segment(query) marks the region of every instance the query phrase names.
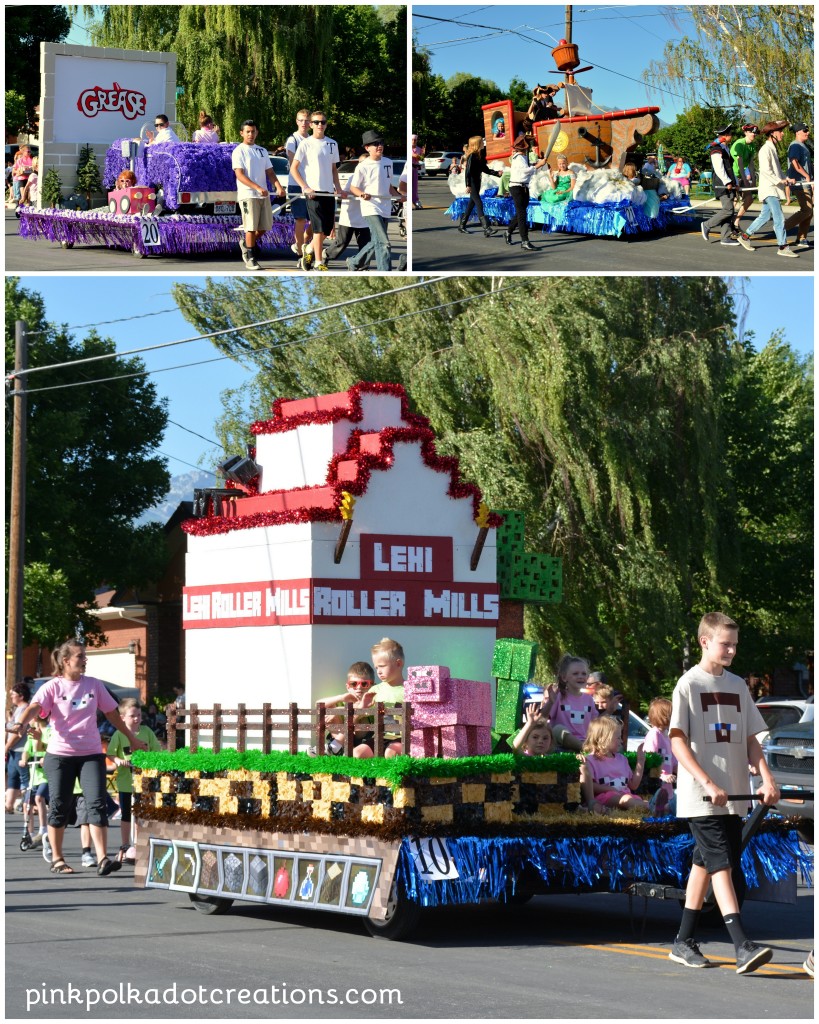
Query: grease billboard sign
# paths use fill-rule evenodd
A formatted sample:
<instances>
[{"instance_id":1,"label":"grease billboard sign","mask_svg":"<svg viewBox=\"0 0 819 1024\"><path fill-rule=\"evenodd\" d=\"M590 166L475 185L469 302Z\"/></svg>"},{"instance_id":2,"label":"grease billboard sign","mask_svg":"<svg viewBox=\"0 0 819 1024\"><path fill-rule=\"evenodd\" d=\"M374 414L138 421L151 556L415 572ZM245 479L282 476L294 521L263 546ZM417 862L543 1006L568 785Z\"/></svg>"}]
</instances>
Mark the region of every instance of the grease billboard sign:
<instances>
[{"instance_id":1,"label":"grease billboard sign","mask_svg":"<svg viewBox=\"0 0 819 1024\"><path fill-rule=\"evenodd\" d=\"M164 62L134 61L64 55L57 55L55 59L54 114L54 142L108 143L117 138L137 135L144 122L165 111L166 100L167 66Z\"/></svg>"},{"instance_id":2,"label":"grease billboard sign","mask_svg":"<svg viewBox=\"0 0 819 1024\"><path fill-rule=\"evenodd\" d=\"M361 579L314 578L189 586L183 589L183 624L186 629L217 627L322 624L356 624L492 626L498 622L499 597L497 584L453 580L453 549L450 537L424 537L361 535Z\"/></svg>"}]
</instances>

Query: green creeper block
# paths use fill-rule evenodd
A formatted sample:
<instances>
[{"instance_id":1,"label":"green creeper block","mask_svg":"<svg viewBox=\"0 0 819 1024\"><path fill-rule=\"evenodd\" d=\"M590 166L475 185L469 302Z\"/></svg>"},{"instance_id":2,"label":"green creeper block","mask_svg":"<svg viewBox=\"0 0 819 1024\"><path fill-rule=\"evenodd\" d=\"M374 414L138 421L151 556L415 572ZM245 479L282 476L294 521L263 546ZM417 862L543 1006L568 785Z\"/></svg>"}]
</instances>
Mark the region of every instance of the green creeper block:
<instances>
[{"instance_id":1,"label":"green creeper block","mask_svg":"<svg viewBox=\"0 0 819 1024\"><path fill-rule=\"evenodd\" d=\"M534 673L538 647L536 643L514 638L502 638L495 641L493 652L492 675L500 679L507 679L522 683L530 681Z\"/></svg>"},{"instance_id":2,"label":"green creeper block","mask_svg":"<svg viewBox=\"0 0 819 1024\"><path fill-rule=\"evenodd\" d=\"M548 603L559 603L562 599L562 560L543 553L529 553L525 551L525 520L522 512L501 510L505 521L497 528L496 541L497 578L501 599L541 604Z\"/></svg>"},{"instance_id":3,"label":"green creeper block","mask_svg":"<svg viewBox=\"0 0 819 1024\"><path fill-rule=\"evenodd\" d=\"M516 733L521 726L523 709L523 696L522 683L515 680L498 677L497 685L495 729L497 733L510 735Z\"/></svg>"}]
</instances>

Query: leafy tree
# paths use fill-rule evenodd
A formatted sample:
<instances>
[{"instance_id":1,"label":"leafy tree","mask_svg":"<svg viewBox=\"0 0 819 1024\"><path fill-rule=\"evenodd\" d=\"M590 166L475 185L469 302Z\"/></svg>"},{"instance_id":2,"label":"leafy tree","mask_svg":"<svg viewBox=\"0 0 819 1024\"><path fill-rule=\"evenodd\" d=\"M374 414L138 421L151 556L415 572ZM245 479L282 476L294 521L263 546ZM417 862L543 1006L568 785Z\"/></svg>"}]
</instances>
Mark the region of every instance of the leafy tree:
<instances>
[{"instance_id":1,"label":"leafy tree","mask_svg":"<svg viewBox=\"0 0 819 1024\"><path fill-rule=\"evenodd\" d=\"M61 569L54 570L43 562L33 562L25 566L24 577L24 605L23 644L27 646L35 644L42 648L51 649L75 633L78 619L67 577ZM90 621L82 624L87 628L91 626L99 630L99 621L90 615Z\"/></svg>"},{"instance_id":2,"label":"leafy tree","mask_svg":"<svg viewBox=\"0 0 819 1024\"><path fill-rule=\"evenodd\" d=\"M160 525L134 526L136 519L168 490L169 476L163 459L154 454L168 420L164 401L158 400L154 384L144 377L124 377L145 369L140 359L117 357L105 362L105 373L87 365L66 367L30 376L25 383L28 391L25 567L29 574L34 563L43 563L52 574L61 569L70 592L70 608L76 620L83 620L85 607L93 607L95 589L101 585L138 586L155 579L165 564L164 537ZM115 351L114 343L93 333L77 342L67 330L49 323L41 295L22 287L18 278L6 278L6 363L13 366L14 324L19 318L28 322L30 367L43 366ZM82 387L70 386L97 377L119 376L118 380ZM6 461L10 463L11 429L6 427ZM10 481L6 478L6 506L8 510Z\"/></svg>"},{"instance_id":3,"label":"leafy tree","mask_svg":"<svg viewBox=\"0 0 819 1024\"><path fill-rule=\"evenodd\" d=\"M506 97L506 93L493 81L481 78L459 71L445 82L448 95L447 112L443 126L451 145L454 139L457 149L470 137L484 132L482 105L494 102Z\"/></svg>"},{"instance_id":4,"label":"leafy tree","mask_svg":"<svg viewBox=\"0 0 819 1024\"><path fill-rule=\"evenodd\" d=\"M412 104L413 130L418 134L420 142L426 146L427 152L439 147L445 148L455 143L445 135L444 123L448 113L448 95L444 79L439 75L432 73L430 55L425 49L413 45L412 58Z\"/></svg>"},{"instance_id":5,"label":"leafy tree","mask_svg":"<svg viewBox=\"0 0 819 1024\"><path fill-rule=\"evenodd\" d=\"M788 471L801 477L786 493L813 487L805 453L811 451L810 378L782 355L767 372L735 339L733 302L726 283L716 278L550 279L517 283L460 277L408 292L320 314L321 305L389 290L391 281L341 279L316 282L236 281L174 286L182 314L199 330L208 331L280 315L299 307L314 310L311 317L218 339L220 349L260 368L253 384L223 396L227 411L216 431L227 450L242 451L249 420L268 417L272 399L340 390L361 379L404 382L414 409L430 417L442 451L458 455L464 476L479 483L492 506L526 509L529 550L546 550L564 558L564 604L528 611L527 634L542 644L544 677L562 650L579 651L612 673L633 695L651 696L679 674L684 645L702 611L720 606L758 624L755 657L767 670L783 650L783 642L765 629L773 621L750 566L737 570L742 552L777 574L778 523L772 501L754 510L753 535L761 535L764 553L748 548L748 530L733 511L748 501L745 460L732 461L731 452L743 453L759 479L767 477L772 456L756 441L758 428L743 421L747 401L754 403L754 415L783 424L776 479ZM812 643L807 600L790 604L770 598L781 623L798 604L787 643L802 651ZM805 581L813 561L794 524L789 557L800 566L795 578L787 565L775 585L785 595L790 577ZM799 399L799 416L774 398L783 379ZM482 295L463 305L445 304Z\"/></svg>"},{"instance_id":6,"label":"leafy tree","mask_svg":"<svg viewBox=\"0 0 819 1024\"><path fill-rule=\"evenodd\" d=\"M514 109L525 111L527 110L532 100L532 87L528 86L525 81L516 76L511 79L507 93L508 97L512 100Z\"/></svg>"},{"instance_id":7,"label":"leafy tree","mask_svg":"<svg viewBox=\"0 0 819 1024\"><path fill-rule=\"evenodd\" d=\"M20 93L14 90L7 90L5 94L5 123L10 134L15 135L25 124L27 119L26 104L24 96Z\"/></svg>"},{"instance_id":8,"label":"leafy tree","mask_svg":"<svg viewBox=\"0 0 819 1024\"><path fill-rule=\"evenodd\" d=\"M81 149L78 163L77 174L78 185L84 194L90 208L92 201L92 194L102 190L102 181L99 168L93 148L88 144Z\"/></svg>"},{"instance_id":9,"label":"leafy tree","mask_svg":"<svg viewBox=\"0 0 819 1024\"><path fill-rule=\"evenodd\" d=\"M177 109L178 120L193 126L200 109L208 111L221 126L224 140L238 139L240 123L251 116L259 122L264 142L281 142L293 129L295 111L304 106L325 108L332 125L332 135L343 145L359 145L362 131L375 126L391 141L405 146L406 72L405 19L395 7L374 8L366 5L135 5L103 6L101 16L92 26L92 37L96 45L171 50L178 54L178 83L184 87ZM100 8L84 7L86 13L98 13Z\"/></svg>"},{"instance_id":10,"label":"leafy tree","mask_svg":"<svg viewBox=\"0 0 819 1024\"><path fill-rule=\"evenodd\" d=\"M698 105L694 105L678 116L674 124L664 128L646 138L641 148L647 152L656 150L661 143L668 155L683 155L689 164L703 168L708 166L707 148L715 137L715 128L730 122L740 126L746 119L738 108L726 108L722 107L706 108Z\"/></svg>"},{"instance_id":11,"label":"leafy tree","mask_svg":"<svg viewBox=\"0 0 819 1024\"><path fill-rule=\"evenodd\" d=\"M35 107L40 103L40 42L63 42L69 31L71 23L66 6L44 4L40 5L8 5L5 10L5 35L6 87L24 95L27 117L33 120ZM12 124L7 120L7 127Z\"/></svg>"},{"instance_id":12,"label":"leafy tree","mask_svg":"<svg viewBox=\"0 0 819 1024\"><path fill-rule=\"evenodd\" d=\"M648 86L659 77L671 83L693 102L700 102L703 95L710 104L727 107L740 106L753 110L753 120L801 119L810 123L813 112L813 6L801 4L743 5L729 4L691 4L682 8L694 22L695 34L667 43L662 60L650 64L642 76ZM674 23L674 9L668 16Z\"/></svg>"}]
</instances>

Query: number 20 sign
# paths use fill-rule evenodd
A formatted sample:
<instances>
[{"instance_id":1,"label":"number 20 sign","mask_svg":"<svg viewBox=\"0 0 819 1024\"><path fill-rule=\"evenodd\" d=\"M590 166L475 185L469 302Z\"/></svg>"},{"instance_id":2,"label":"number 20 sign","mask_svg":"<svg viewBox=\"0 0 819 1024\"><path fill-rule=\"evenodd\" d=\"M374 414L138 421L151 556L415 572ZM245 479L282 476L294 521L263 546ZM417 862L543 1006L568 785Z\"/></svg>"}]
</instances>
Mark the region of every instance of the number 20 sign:
<instances>
[{"instance_id":1,"label":"number 20 sign","mask_svg":"<svg viewBox=\"0 0 819 1024\"><path fill-rule=\"evenodd\" d=\"M417 872L424 880L431 881L451 879L456 879L460 877L459 873L452 859L445 839L438 837L427 838L410 840L410 845Z\"/></svg>"},{"instance_id":2,"label":"number 20 sign","mask_svg":"<svg viewBox=\"0 0 819 1024\"><path fill-rule=\"evenodd\" d=\"M154 218L140 218L139 225L140 223L141 238L143 246L148 247L157 247L161 245L160 235L158 221Z\"/></svg>"}]
</instances>

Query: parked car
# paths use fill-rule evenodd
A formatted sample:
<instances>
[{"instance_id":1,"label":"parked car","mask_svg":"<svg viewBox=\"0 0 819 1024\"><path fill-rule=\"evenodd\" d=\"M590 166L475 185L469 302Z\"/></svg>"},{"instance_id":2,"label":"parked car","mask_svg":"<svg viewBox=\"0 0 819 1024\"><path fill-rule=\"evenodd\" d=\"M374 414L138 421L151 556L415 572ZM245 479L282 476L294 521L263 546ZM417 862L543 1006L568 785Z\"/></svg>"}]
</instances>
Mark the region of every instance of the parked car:
<instances>
[{"instance_id":1,"label":"parked car","mask_svg":"<svg viewBox=\"0 0 819 1024\"><path fill-rule=\"evenodd\" d=\"M812 841L814 810L813 790L814 780L814 706L811 697L805 707L802 717L798 722L780 725L772 728L763 746L767 761L782 793L776 808L783 815L801 817L805 822L805 832ZM810 791L810 797L794 795L788 791L796 788Z\"/></svg>"},{"instance_id":2,"label":"parked car","mask_svg":"<svg viewBox=\"0 0 819 1024\"><path fill-rule=\"evenodd\" d=\"M758 701L756 705L768 727L768 732L758 735L758 739L763 744L766 740L770 731L781 726L795 724L800 721L809 703L803 699L782 699L766 698Z\"/></svg>"},{"instance_id":3,"label":"parked car","mask_svg":"<svg viewBox=\"0 0 819 1024\"><path fill-rule=\"evenodd\" d=\"M439 151L428 154L423 161L427 175L431 177L437 174L448 174L453 161L460 160L464 153L457 151Z\"/></svg>"}]
</instances>

